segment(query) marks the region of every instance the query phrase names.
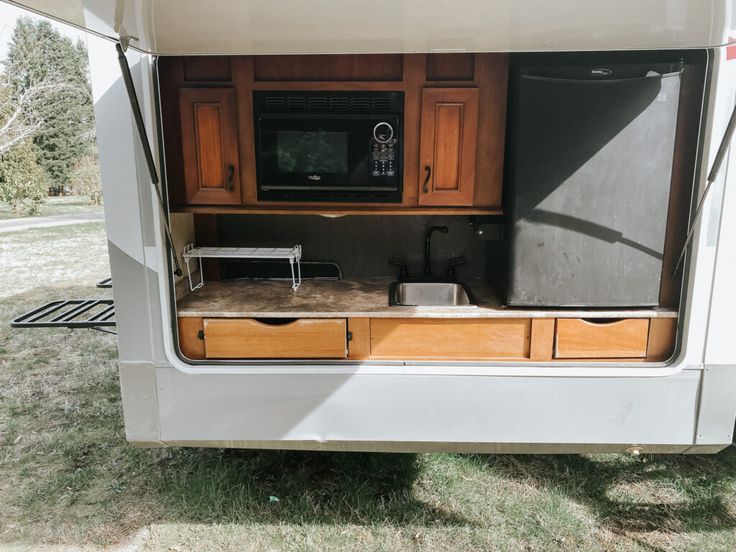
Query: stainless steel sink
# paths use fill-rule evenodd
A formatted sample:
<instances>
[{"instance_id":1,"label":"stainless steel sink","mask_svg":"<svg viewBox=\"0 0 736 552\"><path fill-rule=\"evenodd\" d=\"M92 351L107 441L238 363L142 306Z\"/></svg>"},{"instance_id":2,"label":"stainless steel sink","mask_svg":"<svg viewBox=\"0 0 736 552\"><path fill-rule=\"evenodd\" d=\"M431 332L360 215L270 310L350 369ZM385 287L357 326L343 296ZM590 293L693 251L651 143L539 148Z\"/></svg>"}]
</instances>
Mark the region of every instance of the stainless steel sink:
<instances>
[{"instance_id":1,"label":"stainless steel sink","mask_svg":"<svg viewBox=\"0 0 736 552\"><path fill-rule=\"evenodd\" d=\"M475 306L471 293L467 286L461 283L429 282L393 282L389 288L389 306L432 306L436 307L449 306Z\"/></svg>"}]
</instances>

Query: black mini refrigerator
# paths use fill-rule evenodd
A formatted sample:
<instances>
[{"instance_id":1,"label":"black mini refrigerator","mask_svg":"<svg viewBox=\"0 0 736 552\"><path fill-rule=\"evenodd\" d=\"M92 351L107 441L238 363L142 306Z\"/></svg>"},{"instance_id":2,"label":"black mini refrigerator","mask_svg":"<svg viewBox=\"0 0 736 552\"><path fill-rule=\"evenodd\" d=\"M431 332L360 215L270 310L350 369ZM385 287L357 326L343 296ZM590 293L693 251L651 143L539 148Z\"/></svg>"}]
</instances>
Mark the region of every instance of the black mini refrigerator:
<instances>
[{"instance_id":1,"label":"black mini refrigerator","mask_svg":"<svg viewBox=\"0 0 736 552\"><path fill-rule=\"evenodd\" d=\"M682 63L620 64L580 64L516 65L512 74L506 194L509 211L509 267L507 304L515 306L563 307L629 307L658 305L673 156Z\"/></svg>"}]
</instances>

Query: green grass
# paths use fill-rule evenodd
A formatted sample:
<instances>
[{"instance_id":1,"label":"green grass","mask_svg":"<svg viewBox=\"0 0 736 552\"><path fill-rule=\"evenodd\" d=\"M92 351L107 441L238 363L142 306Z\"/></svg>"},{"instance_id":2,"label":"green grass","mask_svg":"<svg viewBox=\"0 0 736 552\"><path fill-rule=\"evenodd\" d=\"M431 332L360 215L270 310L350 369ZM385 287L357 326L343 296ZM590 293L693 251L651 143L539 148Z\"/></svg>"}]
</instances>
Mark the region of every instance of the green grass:
<instances>
[{"instance_id":1,"label":"green grass","mask_svg":"<svg viewBox=\"0 0 736 552\"><path fill-rule=\"evenodd\" d=\"M107 245L103 221L90 223L31 229L0 234L0 298L12 298L41 286L62 288L71 285L89 285L93 287L96 282L108 276Z\"/></svg>"},{"instance_id":2,"label":"green grass","mask_svg":"<svg viewBox=\"0 0 736 552\"><path fill-rule=\"evenodd\" d=\"M87 196L60 196L56 197L49 197L44 204L41 205L39 212L36 216L49 216L78 213L97 212L102 212L104 208L100 205L92 205ZM13 213L10 207L6 204L0 203L0 221L4 220L27 217L28 215L23 212Z\"/></svg>"},{"instance_id":3,"label":"green grass","mask_svg":"<svg viewBox=\"0 0 736 552\"><path fill-rule=\"evenodd\" d=\"M67 273L51 265L22 275L23 289L0 298L0 548L38 550L44 547L94 549L116 542L127 550L320 550L441 551L476 550L575 551L736 550L736 454L732 448L714 456L650 456L638 459L613 455L519 456L441 454L420 455L251 451L211 449L136 449L125 443L113 337L90 331L44 330L10 330L7 320L42 301L65 297L109 296L109 292L94 289L94 283L106 275L105 259L92 263L91 254L105 255L102 225L88 224L75 227L74 240L63 232L8 233L14 246L0 250L0 277L6 283L21 266L8 256L24 255L30 261L51 246L59 252L50 262L66 259Z\"/></svg>"}]
</instances>

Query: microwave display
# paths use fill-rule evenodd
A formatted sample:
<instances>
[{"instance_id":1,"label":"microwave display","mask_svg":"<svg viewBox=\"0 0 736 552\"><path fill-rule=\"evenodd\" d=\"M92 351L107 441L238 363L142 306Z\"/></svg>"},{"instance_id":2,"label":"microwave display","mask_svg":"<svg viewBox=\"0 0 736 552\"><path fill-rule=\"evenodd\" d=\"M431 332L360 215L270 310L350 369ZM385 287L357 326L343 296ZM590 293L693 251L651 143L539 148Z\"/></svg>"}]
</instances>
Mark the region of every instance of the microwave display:
<instances>
[{"instance_id":1,"label":"microwave display","mask_svg":"<svg viewBox=\"0 0 736 552\"><path fill-rule=\"evenodd\" d=\"M403 119L403 92L308 92L300 91L278 92L256 91L254 97L258 199L265 201L337 201L400 202L402 189L401 134Z\"/></svg>"}]
</instances>

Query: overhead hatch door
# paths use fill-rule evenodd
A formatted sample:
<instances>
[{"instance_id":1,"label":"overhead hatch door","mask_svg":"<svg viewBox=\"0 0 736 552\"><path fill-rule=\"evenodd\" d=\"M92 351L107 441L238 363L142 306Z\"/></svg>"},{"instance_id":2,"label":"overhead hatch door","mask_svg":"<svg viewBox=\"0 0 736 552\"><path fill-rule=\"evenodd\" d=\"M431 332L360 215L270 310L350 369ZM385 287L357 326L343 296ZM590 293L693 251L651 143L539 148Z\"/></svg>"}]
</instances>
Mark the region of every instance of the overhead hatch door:
<instances>
[{"instance_id":1,"label":"overhead hatch door","mask_svg":"<svg viewBox=\"0 0 736 552\"><path fill-rule=\"evenodd\" d=\"M644 2L637 0L601 1L559 0L552 2L537 0L456 0L449 2L418 0L381 0L346 2L330 0L218 0L216 10L211 3L198 0L24 0L12 3L106 36L130 36L138 38L131 45L145 52L164 54L281 54L488 51L574 51L716 47L727 43L732 3L726 0L669 0L665 2Z\"/></svg>"}]
</instances>

